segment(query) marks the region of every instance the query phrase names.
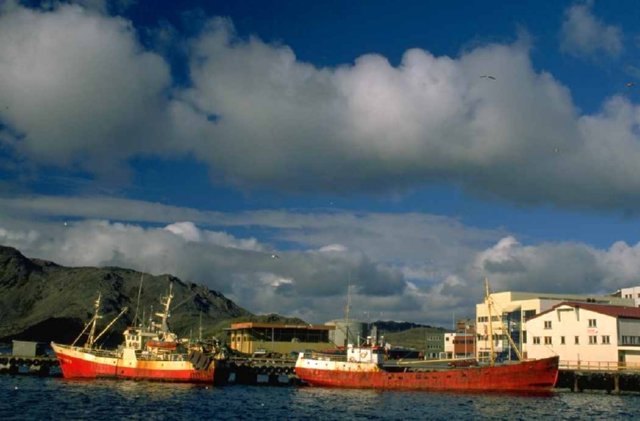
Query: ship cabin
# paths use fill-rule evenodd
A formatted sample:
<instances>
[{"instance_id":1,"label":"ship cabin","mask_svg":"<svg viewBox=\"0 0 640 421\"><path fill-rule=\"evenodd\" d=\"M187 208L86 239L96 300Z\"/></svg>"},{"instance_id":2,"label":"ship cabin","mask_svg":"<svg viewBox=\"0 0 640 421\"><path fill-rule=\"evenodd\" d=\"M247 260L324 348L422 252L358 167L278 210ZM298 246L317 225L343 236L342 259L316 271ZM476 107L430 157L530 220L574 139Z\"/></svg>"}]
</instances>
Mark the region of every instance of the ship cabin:
<instances>
[{"instance_id":1,"label":"ship cabin","mask_svg":"<svg viewBox=\"0 0 640 421\"><path fill-rule=\"evenodd\" d=\"M347 361L352 362L365 363L382 364L384 360L384 354L382 348L372 347L355 347L350 343L347 348Z\"/></svg>"},{"instance_id":2,"label":"ship cabin","mask_svg":"<svg viewBox=\"0 0 640 421\"><path fill-rule=\"evenodd\" d=\"M143 330L142 328L132 327L128 327L124 332L125 348L132 349L136 351L142 351L148 342L152 341L153 339L157 339L157 334Z\"/></svg>"}]
</instances>

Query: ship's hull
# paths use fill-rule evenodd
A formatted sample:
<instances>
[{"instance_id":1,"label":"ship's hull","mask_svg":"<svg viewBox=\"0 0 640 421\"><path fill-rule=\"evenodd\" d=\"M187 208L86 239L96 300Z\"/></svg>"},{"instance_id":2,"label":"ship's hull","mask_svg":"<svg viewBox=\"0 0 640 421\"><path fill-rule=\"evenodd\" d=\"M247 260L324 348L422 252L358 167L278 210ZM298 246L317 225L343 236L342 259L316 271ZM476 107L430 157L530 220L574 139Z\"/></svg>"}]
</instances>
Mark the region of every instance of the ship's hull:
<instances>
[{"instance_id":1,"label":"ship's hull","mask_svg":"<svg viewBox=\"0 0 640 421\"><path fill-rule=\"evenodd\" d=\"M550 358L490 367L472 367L425 371L387 371L374 364L366 363L336 363L332 365L327 361L307 359L299 359L296 365L296 374L302 380L313 386L356 388L423 390L443 391L447 390L464 391L491 391L536 392L549 391L555 384L558 374L558 356Z\"/></svg>"},{"instance_id":2,"label":"ship's hull","mask_svg":"<svg viewBox=\"0 0 640 421\"><path fill-rule=\"evenodd\" d=\"M191 362L183 360L171 360L176 357L168 357L164 359L146 359L124 358L111 351L90 350L88 351L81 348L55 344L51 345L59 361L62 374L64 378L83 378L87 379L104 378L146 380L177 382L210 383L214 382L215 362L211 362L208 368L201 370L196 370Z\"/></svg>"}]
</instances>

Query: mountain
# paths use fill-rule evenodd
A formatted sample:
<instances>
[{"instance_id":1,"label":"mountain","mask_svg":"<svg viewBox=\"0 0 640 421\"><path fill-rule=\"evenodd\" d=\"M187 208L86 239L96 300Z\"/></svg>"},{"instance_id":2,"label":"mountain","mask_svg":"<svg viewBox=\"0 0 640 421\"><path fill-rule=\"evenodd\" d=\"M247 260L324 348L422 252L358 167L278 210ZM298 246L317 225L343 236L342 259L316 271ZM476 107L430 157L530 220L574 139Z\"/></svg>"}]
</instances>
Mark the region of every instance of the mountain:
<instances>
[{"instance_id":1,"label":"mountain","mask_svg":"<svg viewBox=\"0 0 640 421\"><path fill-rule=\"evenodd\" d=\"M376 326L379 332L387 333L391 333L404 331L415 328L432 328L432 326L408 322L386 321L379 320L372 323L372 325Z\"/></svg>"},{"instance_id":2,"label":"mountain","mask_svg":"<svg viewBox=\"0 0 640 421\"><path fill-rule=\"evenodd\" d=\"M155 311L160 310L160 297L167 294L171 283L174 297L169 322L172 329L181 336L197 335L201 323L204 335L220 334L222 328L229 325L225 321L255 320L271 316L256 316L240 307L220 293L197 284L185 282L169 274L155 276L119 267L66 267L44 260L27 258L14 248L0 246L0 343L15 339L70 343L76 338L92 315L94 303L100 292L102 297L101 312L103 316L97 328L105 327L125 306L129 308L128 312L118 320L105 336L105 347L121 343L122 339L120 332L133 321L137 306L139 318L147 318ZM138 293L142 280L142 287L138 306ZM278 320L285 319L275 314L272 319Z\"/></svg>"}]
</instances>

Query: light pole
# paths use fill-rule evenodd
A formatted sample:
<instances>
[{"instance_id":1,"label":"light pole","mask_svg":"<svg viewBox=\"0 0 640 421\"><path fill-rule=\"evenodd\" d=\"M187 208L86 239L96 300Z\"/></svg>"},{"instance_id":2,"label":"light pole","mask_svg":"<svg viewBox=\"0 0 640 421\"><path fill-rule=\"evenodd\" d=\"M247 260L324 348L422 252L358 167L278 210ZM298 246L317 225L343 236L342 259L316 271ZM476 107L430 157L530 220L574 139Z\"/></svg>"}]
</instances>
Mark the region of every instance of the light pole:
<instances>
[{"instance_id":1,"label":"light pole","mask_svg":"<svg viewBox=\"0 0 640 421\"><path fill-rule=\"evenodd\" d=\"M468 358L467 351L467 323L465 320L464 331L464 351L465 357L463 358L467 359Z\"/></svg>"}]
</instances>

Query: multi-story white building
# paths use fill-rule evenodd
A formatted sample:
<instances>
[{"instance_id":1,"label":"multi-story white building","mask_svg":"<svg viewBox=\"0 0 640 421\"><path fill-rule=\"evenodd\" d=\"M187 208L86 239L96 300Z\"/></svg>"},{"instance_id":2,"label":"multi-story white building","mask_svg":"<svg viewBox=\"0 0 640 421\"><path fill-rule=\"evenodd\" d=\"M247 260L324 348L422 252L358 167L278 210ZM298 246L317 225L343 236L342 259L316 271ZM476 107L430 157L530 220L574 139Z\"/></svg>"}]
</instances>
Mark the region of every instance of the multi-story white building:
<instances>
[{"instance_id":1,"label":"multi-story white building","mask_svg":"<svg viewBox=\"0 0 640 421\"><path fill-rule=\"evenodd\" d=\"M535 316L526 322L527 339L526 344L526 357L535 359L556 355L560 356L561 363L569 364L618 363L632 364L640 366L640 308L578 302L565 302Z\"/></svg>"},{"instance_id":2,"label":"multi-story white building","mask_svg":"<svg viewBox=\"0 0 640 421\"><path fill-rule=\"evenodd\" d=\"M558 304L566 301L604 304L620 306L634 306L633 299L616 296L609 296L537 293L506 291L490 294L490 300L492 304L491 315L486 300L482 303L476 305L476 330L478 337L476 348L477 358L482 359L488 357L491 347L491 343L489 339L489 330L493 331L494 350L495 354L505 359L515 359L516 355L506 336L507 330L519 350L526 354L527 342L527 335L525 322L536 315L549 309ZM491 320L491 329L489 329L489 320Z\"/></svg>"},{"instance_id":3,"label":"multi-story white building","mask_svg":"<svg viewBox=\"0 0 640 421\"><path fill-rule=\"evenodd\" d=\"M640 286L636 286L634 287L624 288L620 289L619 293L622 298L633 299L636 307L640 307Z\"/></svg>"}]
</instances>

